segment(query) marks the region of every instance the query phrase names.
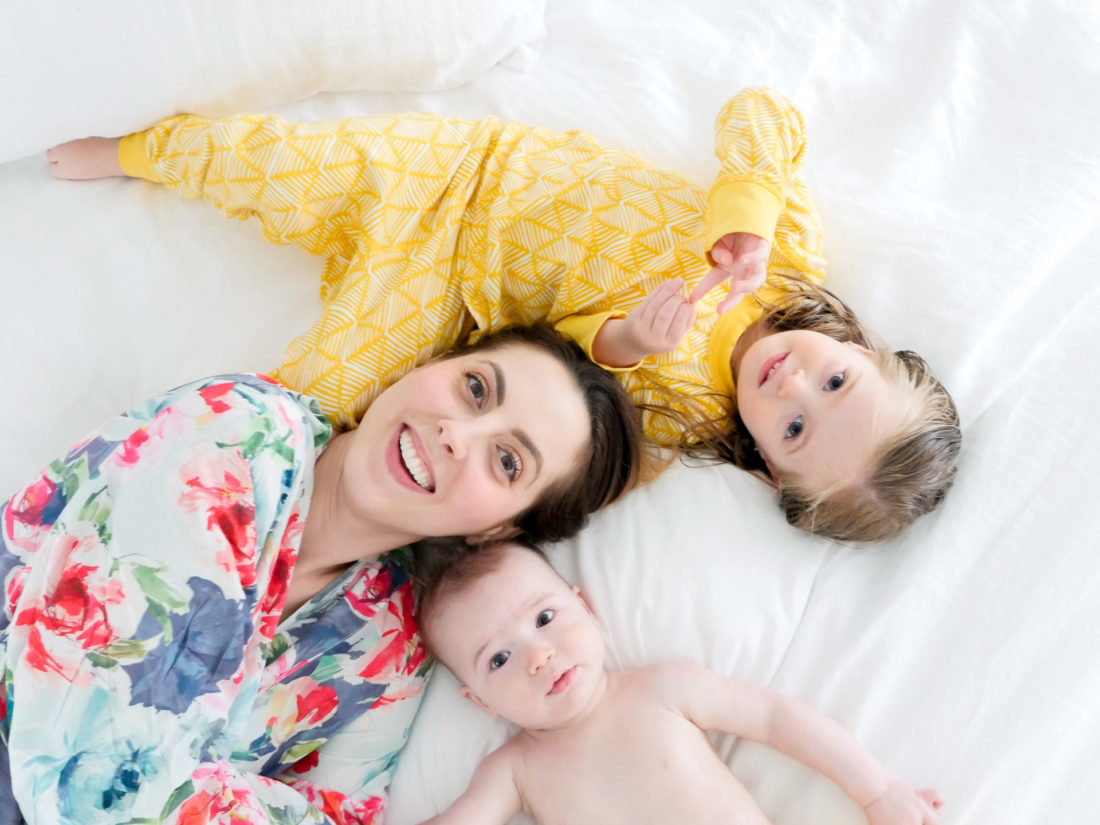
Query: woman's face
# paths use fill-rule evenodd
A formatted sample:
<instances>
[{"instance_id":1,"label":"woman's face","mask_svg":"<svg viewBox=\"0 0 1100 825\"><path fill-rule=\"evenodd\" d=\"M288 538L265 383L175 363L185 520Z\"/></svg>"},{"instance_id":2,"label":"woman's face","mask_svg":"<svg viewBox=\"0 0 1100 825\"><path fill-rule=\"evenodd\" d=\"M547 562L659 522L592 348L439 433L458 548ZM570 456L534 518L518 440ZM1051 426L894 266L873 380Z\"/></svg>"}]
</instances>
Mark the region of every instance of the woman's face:
<instances>
[{"instance_id":1,"label":"woman's face","mask_svg":"<svg viewBox=\"0 0 1100 825\"><path fill-rule=\"evenodd\" d=\"M523 344L434 361L409 373L378 396L352 434L343 469L345 500L361 516L384 528L416 538L451 535L490 537L507 533L515 517L537 500L545 490L576 470L591 439L587 407L572 375L552 356Z\"/></svg>"}]
</instances>

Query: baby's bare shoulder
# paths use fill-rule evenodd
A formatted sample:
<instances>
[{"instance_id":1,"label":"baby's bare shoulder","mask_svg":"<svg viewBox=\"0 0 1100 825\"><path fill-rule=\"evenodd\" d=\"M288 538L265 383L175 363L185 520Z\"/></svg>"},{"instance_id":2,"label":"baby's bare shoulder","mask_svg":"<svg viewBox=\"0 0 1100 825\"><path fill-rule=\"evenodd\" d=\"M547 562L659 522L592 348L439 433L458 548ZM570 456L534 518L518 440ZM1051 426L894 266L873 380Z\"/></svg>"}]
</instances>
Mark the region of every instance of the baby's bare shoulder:
<instances>
[{"instance_id":1,"label":"baby's bare shoulder","mask_svg":"<svg viewBox=\"0 0 1100 825\"><path fill-rule=\"evenodd\" d=\"M713 672L704 667L688 661L671 661L650 665L627 672L634 690L647 692L655 699L678 706L684 699L694 695L701 685L705 684Z\"/></svg>"}]
</instances>

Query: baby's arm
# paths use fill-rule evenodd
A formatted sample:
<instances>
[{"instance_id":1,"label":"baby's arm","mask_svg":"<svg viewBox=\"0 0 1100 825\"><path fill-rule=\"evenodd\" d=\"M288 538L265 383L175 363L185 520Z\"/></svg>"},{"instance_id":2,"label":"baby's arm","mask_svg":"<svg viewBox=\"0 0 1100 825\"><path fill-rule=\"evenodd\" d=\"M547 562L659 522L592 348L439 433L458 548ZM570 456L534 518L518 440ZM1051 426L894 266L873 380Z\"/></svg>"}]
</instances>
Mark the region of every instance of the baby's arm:
<instances>
[{"instance_id":1,"label":"baby's arm","mask_svg":"<svg viewBox=\"0 0 1100 825\"><path fill-rule=\"evenodd\" d=\"M592 357L599 364L614 368L627 368L635 365L649 355L667 352L676 348L694 322L696 313L694 304L681 294L684 283L682 279L676 278L663 282L633 310L624 318L610 318L602 325L593 342Z\"/></svg>"},{"instance_id":2,"label":"baby's arm","mask_svg":"<svg viewBox=\"0 0 1100 825\"><path fill-rule=\"evenodd\" d=\"M506 744L485 758L476 770L466 791L442 813L427 821L422 825L502 825L522 810L522 799L516 786L512 760L513 750Z\"/></svg>"},{"instance_id":3,"label":"baby's arm","mask_svg":"<svg viewBox=\"0 0 1100 825\"><path fill-rule=\"evenodd\" d=\"M936 810L943 801L933 789L915 789L893 775L847 731L835 721L800 701L742 681L725 677L705 668L692 665L678 664L669 668L667 680L677 694L680 708L691 721L704 730L720 730L766 744L800 761L834 781L864 809L871 825L937 825Z\"/></svg>"}]
</instances>

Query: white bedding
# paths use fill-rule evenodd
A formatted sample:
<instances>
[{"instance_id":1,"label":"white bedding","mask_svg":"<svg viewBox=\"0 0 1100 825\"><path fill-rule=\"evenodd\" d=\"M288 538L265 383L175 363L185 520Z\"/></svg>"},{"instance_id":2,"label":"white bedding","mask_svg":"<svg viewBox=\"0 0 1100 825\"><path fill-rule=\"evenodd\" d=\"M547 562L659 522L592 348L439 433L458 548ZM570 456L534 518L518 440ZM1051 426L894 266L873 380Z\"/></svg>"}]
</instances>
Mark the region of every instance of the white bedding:
<instances>
[{"instance_id":1,"label":"white bedding","mask_svg":"<svg viewBox=\"0 0 1100 825\"><path fill-rule=\"evenodd\" d=\"M555 0L545 8L546 40L513 44L541 52L526 73L497 65L459 88L432 92L323 94L272 109L302 119L420 108L467 116L495 115L560 128L582 128L708 183L717 168L711 149L712 118L726 98L744 85L770 84L794 98L806 117L811 145L806 169L825 227L831 284L893 346L923 353L957 399L966 439L958 481L944 506L894 542L853 550L787 528L767 489L734 468L678 468L600 516L580 539L555 549L554 559L587 590L607 626L613 663L626 665L684 655L799 696L840 720L902 777L943 791L945 824L1094 823L1100 808L1100 511L1097 505L1100 320L1100 9L1081 0L900 0L888 4L843 0ZM84 184L54 182L38 153L0 165L0 355L3 361L0 491L15 490L44 462L128 403L200 374L275 366L286 343L317 317L318 262L296 248L269 246L258 230L147 184L117 180ZM435 811L461 790L480 754L507 733L459 699L446 675L434 681L395 780L389 825L407 825ZM863 822L861 814L830 782L759 746L718 739L722 753L778 825Z\"/></svg>"}]
</instances>

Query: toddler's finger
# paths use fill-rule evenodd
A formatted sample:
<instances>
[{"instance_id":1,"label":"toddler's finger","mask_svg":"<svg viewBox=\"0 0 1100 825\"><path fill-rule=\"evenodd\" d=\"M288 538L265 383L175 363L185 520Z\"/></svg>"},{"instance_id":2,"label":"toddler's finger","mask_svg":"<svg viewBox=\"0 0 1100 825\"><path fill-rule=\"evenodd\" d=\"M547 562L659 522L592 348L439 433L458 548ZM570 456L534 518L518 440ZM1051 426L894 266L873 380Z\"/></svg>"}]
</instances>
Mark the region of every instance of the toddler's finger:
<instances>
[{"instance_id":1,"label":"toddler's finger","mask_svg":"<svg viewBox=\"0 0 1100 825\"><path fill-rule=\"evenodd\" d=\"M689 302L683 302L678 308L671 327L672 333L678 345L694 322L696 317L696 306Z\"/></svg>"},{"instance_id":2,"label":"toddler's finger","mask_svg":"<svg viewBox=\"0 0 1100 825\"><path fill-rule=\"evenodd\" d=\"M729 276L725 270L718 267L713 267L701 280L697 287L691 293L688 300L694 303L698 301L712 289L722 283Z\"/></svg>"}]
</instances>

